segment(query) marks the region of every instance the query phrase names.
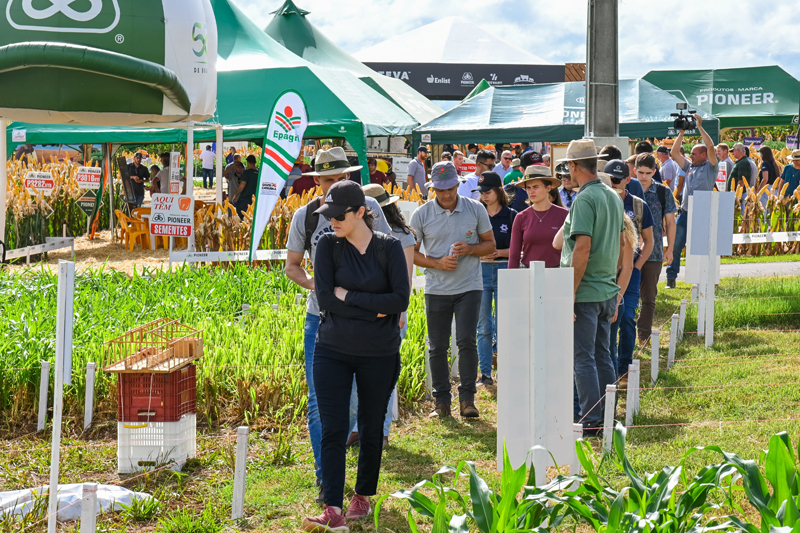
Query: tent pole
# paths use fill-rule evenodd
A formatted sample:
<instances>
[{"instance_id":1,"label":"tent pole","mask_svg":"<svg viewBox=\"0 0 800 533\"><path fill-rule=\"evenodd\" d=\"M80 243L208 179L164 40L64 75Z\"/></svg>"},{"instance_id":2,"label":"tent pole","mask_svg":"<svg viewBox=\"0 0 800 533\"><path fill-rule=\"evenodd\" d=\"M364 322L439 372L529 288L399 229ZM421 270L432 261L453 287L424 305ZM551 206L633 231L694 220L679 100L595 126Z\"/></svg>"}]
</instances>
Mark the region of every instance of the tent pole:
<instances>
[{"instance_id":1,"label":"tent pole","mask_svg":"<svg viewBox=\"0 0 800 533\"><path fill-rule=\"evenodd\" d=\"M194 123L190 120L187 127L186 160L185 174L186 178L186 194L192 198L194 197L193 190L193 185L194 177L193 173L194 133ZM194 233L188 239L187 251L194 251Z\"/></svg>"},{"instance_id":2,"label":"tent pole","mask_svg":"<svg viewBox=\"0 0 800 533\"><path fill-rule=\"evenodd\" d=\"M111 243L115 242L114 221L114 180L112 176L111 147L111 143L103 143L103 154L105 170L109 195L110 224L109 228L111 235Z\"/></svg>"},{"instance_id":3,"label":"tent pole","mask_svg":"<svg viewBox=\"0 0 800 533\"><path fill-rule=\"evenodd\" d=\"M216 144L217 148L216 159L216 204L222 204L223 181L223 159L225 155L223 147L223 130L222 126L218 126L216 130Z\"/></svg>"},{"instance_id":4,"label":"tent pole","mask_svg":"<svg viewBox=\"0 0 800 533\"><path fill-rule=\"evenodd\" d=\"M0 241L5 242L6 208L7 180L7 126L5 120L0 119Z\"/></svg>"}]
</instances>

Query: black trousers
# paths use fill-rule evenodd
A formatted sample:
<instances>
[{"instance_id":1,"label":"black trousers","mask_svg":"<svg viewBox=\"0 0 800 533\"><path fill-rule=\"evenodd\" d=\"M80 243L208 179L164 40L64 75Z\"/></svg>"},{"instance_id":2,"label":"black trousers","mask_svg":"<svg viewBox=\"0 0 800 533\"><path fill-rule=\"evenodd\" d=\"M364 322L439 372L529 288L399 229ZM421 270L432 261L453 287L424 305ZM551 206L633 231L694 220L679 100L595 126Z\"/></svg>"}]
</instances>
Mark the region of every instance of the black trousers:
<instances>
[{"instance_id":1,"label":"black trousers","mask_svg":"<svg viewBox=\"0 0 800 533\"><path fill-rule=\"evenodd\" d=\"M400 355L385 357L351 356L317 345L314 352L313 375L322 428L321 453L323 485L326 505L342 508L346 465L346 442L349 435L349 407L354 374L356 380L359 404L358 423L360 444L355 492L366 497L376 495L381 463L384 420L390 397L400 373Z\"/></svg>"}]
</instances>

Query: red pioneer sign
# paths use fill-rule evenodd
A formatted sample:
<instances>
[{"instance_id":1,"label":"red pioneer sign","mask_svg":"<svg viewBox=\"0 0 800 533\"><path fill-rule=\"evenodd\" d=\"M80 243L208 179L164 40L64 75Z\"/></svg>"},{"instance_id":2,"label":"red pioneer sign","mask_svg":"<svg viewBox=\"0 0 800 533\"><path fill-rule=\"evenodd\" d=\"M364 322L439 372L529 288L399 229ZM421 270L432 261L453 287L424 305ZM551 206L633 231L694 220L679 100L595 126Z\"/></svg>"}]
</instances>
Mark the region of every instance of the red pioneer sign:
<instances>
[{"instance_id":1,"label":"red pioneer sign","mask_svg":"<svg viewBox=\"0 0 800 533\"><path fill-rule=\"evenodd\" d=\"M193 199L187 196L168 194L153 194L152 199L152 204L150 222L150 233L156 235L178 237L191 237L194 223Z\"/></svg>"},{"instance_id":2,"label":"red pioneer sign","mask_svg":"<svg viewBox=\"0 0 800 533\"><path fill-rule=\"evenodd\" d=\"M55 182L51 172L45 172L29 171L26 176L24 182L25 187L32 193L41 192L48 197L55 187Z\"/></svg>"}]
</instances>

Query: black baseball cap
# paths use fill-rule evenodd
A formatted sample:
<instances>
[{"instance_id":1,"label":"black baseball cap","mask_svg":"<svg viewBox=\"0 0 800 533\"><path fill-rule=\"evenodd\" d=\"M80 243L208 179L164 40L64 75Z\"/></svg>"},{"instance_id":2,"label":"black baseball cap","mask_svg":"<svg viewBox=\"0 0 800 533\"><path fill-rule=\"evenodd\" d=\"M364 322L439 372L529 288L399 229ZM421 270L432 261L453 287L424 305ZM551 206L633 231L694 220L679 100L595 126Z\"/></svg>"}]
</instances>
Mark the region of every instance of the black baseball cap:
<instances>
[{"instance_id":1,"label":"black baseball cap","mask_svg":"<svg viewBox=\"0 0 800 533\"><path fill-rule=\"evenodd\" d=\"M420 145L418 148L418 152L422 152L429 153L428 147L424 145Z\"/></svg>"},{"instance_id":2,"label":"black baseball cap","mask_svg":"<svg viewBox=\"0 0 800 533\"><path fill-rule=\"evenodd\" d=\"M620 180L629 178L629 168L626 162L618 159L608 162L604 168L604 173L609 174L613 178Z\"/></svg>"},{"instance_id":3,"label":"black baseball cap","mask_svg":"<svg viewBox=\"0 0 800 533\"><path fill-rule=\"evenodd\" d=\"M135 154L134 152L133 158L135 158L137 157L141 159L143 157L141 153L140 152L136 152Z\"/></svg>"},{"instance_id":4,"label":"black baseball cap","mask_svg":"<svg viewBox=\"0 0 800 533\"><path fill-rule=\"evenodd\" d=\"M542 163L542 158L541 154L535 151L529 151L521 154L520 161L521 167L525 167L536 164Z\"/></svg>"},{"instance_id":5,"label":"black baseball cap","mask_svg":"<svg viewBox=\"0 0 800 533\"><path fill-rule=\"evenodd\" d=\"M668 148L665 146L659 146L656 151L658 153L669 154L670 152L669 148Z\"/></svg>"},{"instance_id":6,"label":"black baseball cap","mask_svg":"<svg viewBox=\"0 0 800 533\"><path fill-rule=\"evenodd\" d=\"M480 175L478 182L478 187L471 192L481 191L479 192L487 192L495 188L503 186L503 182L501 177L496 172L486 171Z\"/></svg>"},{"instance_id":7,"label":"black baseball cap","mask_svg":"<svg viewBox=\"0 0 800 533\"><path fill-rule=\"evenodd\" d=\"M345 180L333 184L329 189L323 205L314 212L327 218L333 218L341 215L351 208L365 206L365 194L362 188L358 183L349 180Z\"/></svg>"}]
</instances>

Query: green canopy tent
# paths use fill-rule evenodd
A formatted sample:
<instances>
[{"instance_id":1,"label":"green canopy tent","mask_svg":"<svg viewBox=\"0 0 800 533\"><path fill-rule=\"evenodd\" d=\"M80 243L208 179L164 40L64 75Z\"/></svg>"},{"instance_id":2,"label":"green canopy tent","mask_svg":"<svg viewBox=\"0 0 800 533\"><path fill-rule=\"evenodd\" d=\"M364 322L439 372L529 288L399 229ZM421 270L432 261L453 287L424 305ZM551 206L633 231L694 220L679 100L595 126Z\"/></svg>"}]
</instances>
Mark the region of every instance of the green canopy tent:
<instances>
[{"instance_id":1,"label":"green canopy tent","mask_svg":"<svg viewBox=\"0 0 800 533\"><path fill-rule=\"evenodd\" d=\"M423 134L430 135L430 142L434 144L481 142L515 142L521 140L535 142L566 142L583 137L585 116L585 81L527 86L485 86L483 91L471 94L456 107L414 130L414 145L420 142ZM671 115L679 99L642 80L621 80L619 88L620 134L632 138L676 136ZM709 116L704 127L713 138L719 137L719 121Z\"/></svg>"},{"instance_id":2,"label":"green canopy tent","mask_svg":"<svg viewBox=\"0 0 800 533\"><path fill-rule=\"evenodd\" d=\"M722 128L790 125L797 124L800 102L800 82L777 65L762 67L708 70L652 71L644 76L645 80L687 102L690 106L711 114L719 119Z\"/></svg>"},{"instance_id":3,"label":"green canopy tent","mask_svg":"<svg viewBox=\"0 0 800 533\"><path fill-rule=\"evenodd\" d=\"M309 12L299 8L290 0L286 0L278 10L273 12L274 17L264 31L268 35L292 52L313 64L330 69L350 72L403 109L420 123L425 123L442 113L442 109L402 81L379 74L363 64L332 42L306 18Z\"/></svg>"},{"instance_id":4,"label":"green canopy tent","mask_svg":"<svg viewBox=\"0 0 800 533\"><path fill-rule=\"evenodd\" d=\"M270 118L268 114L275 99L288 87L305 96L310 122L305 134L307 138L345 138L363 161L366 157L366 137L408 135L418 122L397 106L349 72L326 69L309 63L290 52L260 30L229 0L212 0L219 35L217 69L217 110L208 123L197 123L194 138L197 142L212 141L216 138L215 125L222 125L225 140L261 140ZM171 129L139 128L112 128L60 125L40 125L14 123L10 129L26 129L26 143L32 144L97 143L103 142L124 143L155 143L186 142L186 131ZM361 179L369 179L364 170Z\"/></svg>"}]
</instances>

